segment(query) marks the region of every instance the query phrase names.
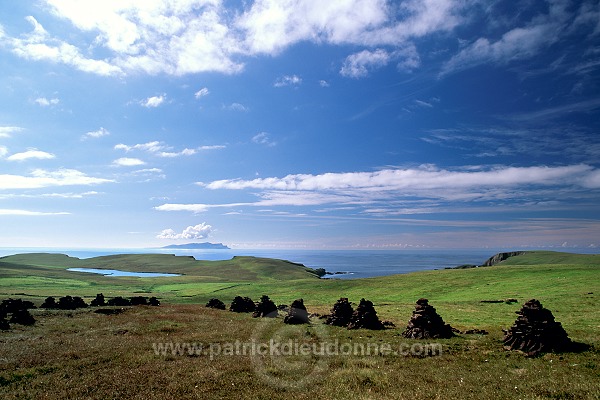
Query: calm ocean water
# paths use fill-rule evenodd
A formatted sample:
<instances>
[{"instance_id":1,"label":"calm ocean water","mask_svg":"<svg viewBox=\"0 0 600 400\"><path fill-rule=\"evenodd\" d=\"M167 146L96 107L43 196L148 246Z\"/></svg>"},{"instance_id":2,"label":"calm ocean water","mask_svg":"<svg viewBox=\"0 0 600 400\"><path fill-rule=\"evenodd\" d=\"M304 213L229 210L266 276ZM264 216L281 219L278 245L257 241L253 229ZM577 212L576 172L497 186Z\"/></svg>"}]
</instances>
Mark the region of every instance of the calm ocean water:
<instances>
[{"instance_id":1,"label":"calm ocean water","mask_svg":"<svg viewBox=\"0 0 600 400\"><path fill-rule=\"evenodd\" d=\"M0 248L0 256L37 252L44 252L61 253L80 258L86 258L118 254L160 253L192 256L199 260L225 260L230 259L234 256L251 256L283 259L302 264L312 268L324 268L330 272L344 272L347 274L331 276L338 279L352 279L405 273L424 270L440 269L466 264L473 264L480 265L488 258L501 251L511 251L516 249L438 249L382 250L378 251L364 250L250 250L246 249L214 250L147 249L65 249ZM581 253L597 253L599 249L555 249L559 251L569 251Z\"/></svg>"}]
</instances>

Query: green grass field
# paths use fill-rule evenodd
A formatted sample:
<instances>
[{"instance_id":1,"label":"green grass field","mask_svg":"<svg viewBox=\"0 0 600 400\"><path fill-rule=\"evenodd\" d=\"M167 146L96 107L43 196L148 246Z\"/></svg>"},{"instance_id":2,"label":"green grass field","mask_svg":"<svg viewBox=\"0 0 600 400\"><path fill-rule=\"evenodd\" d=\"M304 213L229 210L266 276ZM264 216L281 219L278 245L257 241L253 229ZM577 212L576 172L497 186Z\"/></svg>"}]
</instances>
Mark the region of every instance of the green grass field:
<instances>
[{"instance_id":1,"label":"green grass field","mask_svg":"<svg viewBox=\"0 0 600 400\"><path fill-rule=\"evenodd\" d=\"M211 262L167 255L124 255L81 260L60 255L30 254L0 258L0 298L24 298L40 304L46 296L83 296L88 302L99 292L107 297L142 295L159 297L162 307L136 307L116 316L101 316L88 309L74 311L32 310L38 322L32 327L15 326L10 332L0 332L0 398L142 398L375 398L446 399L450 398L555 399L600 398L600 303L600 255L581 255L539 251L513 257L493 267L432 271L357 280L318 279L310 269L287 261L246 257ZM426 345L431 342L404 339L400 335L412 313L416 299L426 296L447 323L461 330L476 328L488 330L490 335L460 335L454 339L431 341L442 346L442 355L427 357L411 354L347 354L277 357L224 354L222 350L236 341L246 343L254 339L287 338L309 345L325 341L351 345L405 347ZM315 317L310 326L287 327L280 317L273 320L253 319L250 315L207 309L203 305L213 296L228 304L237 294L258 300L265 293L278 304L290 304L295 298L303 298L310 312L327 313L337 298L347 297L356 304L363 297L372 301L381 318L396 323L396 328L383 331L349 330L325 325ZM502 349L502 329L511 326L521 305L535 297L551 310L573 340L592 346L583 353L548 354L534 359ZM112 277L65 271L72 267L118 269L130 271L181 273L180 277L148 278ZM220 354L155 354L153 347L157 343L210 344L221 349ZM519 303L482 303L482 300L501 300L515 298Z\"/></svg>"}]
</instances>

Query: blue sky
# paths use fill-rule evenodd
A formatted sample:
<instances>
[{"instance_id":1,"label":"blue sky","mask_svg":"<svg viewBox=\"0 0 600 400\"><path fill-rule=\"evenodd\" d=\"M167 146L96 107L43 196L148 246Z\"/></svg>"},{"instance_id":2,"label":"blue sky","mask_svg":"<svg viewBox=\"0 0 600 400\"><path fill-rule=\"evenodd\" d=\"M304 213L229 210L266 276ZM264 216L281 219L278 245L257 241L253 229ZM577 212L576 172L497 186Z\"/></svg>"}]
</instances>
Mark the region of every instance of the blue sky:
<instances>
[{"instance_id":1,"label":"blue sky","mask_svg":"<svg viewBox=\"0 0 600 400\"><path fill-rule=\"evenodd\" d=\"M239 248L349 248L476 247L594 247L600 245L600 5L598 1L360 0L266 0L244 1L198 0L146 1L43 0L0 4L0 242L4 246L69 247L143 247L200 241L222 242Z\"/></svg>"}]
</instances>

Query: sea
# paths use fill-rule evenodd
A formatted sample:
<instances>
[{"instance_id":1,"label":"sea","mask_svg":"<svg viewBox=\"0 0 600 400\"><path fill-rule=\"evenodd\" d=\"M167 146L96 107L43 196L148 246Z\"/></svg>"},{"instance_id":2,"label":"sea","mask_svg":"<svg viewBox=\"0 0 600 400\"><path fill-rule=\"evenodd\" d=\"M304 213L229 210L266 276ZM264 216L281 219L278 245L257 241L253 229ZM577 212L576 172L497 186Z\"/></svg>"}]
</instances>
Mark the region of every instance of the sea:
<instances>
[{"instance_id":1,"label":"sea","mask_svg":"<svg viewBox=\"0 0 600 400\"><path fill-rule=\"evenodd\" d=\"M39 252L64 254L82 259L119 254L146 254L150 253L173 254L180 256L192 256L198 260L228 260L235 256L250 256L280 259L302 264L311 268L322 268L333 274L324 276L330 279L355 279L408 273L418 271L450 268L466 264L481 265L490 257L500 252L509 251L527 251L527 249L480 248L476 249L412 249L390 250L307 250L261 249L257 250L247 249L212 250L162 249L129 248L125 249L68 249L46 248L0 248L0 256ZM596 248L579 248L575 249L555 248L549 249L542 250L551 250L578 253L595 254L600 251Z\"/></svg>"}]
</instances>

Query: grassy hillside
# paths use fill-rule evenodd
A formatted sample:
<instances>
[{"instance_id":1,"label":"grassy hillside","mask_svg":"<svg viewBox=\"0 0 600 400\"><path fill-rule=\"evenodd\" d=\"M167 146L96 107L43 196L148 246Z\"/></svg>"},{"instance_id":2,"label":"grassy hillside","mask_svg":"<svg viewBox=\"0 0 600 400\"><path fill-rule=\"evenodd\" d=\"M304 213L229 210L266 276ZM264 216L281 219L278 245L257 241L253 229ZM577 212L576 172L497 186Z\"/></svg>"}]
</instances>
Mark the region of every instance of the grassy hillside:
<instances>
[{"instance_id":1,"label":"grassy hillside","mask_svg":"<svg viewBox=\"0 0 600 400\"><path fill-rule=\"evenodd\" d=\"M420 399L453 398L551 399L600 398L600 301L600 256L547 252L527 252L492 267L456 270L442 270L357 280L318 279L303 266L279 260L239 257L228 261L208 262L165 255L129 255L80 260L64 256L43 254L11 256L0 259L0 298L19 297L39 301L47 295L83 295L89 298L102 291L106 296L139 294L158 295L164 303L161 307L136 307L116 316L101 316L88 309L74 311L32 310L38 321L34 327L15 326L10 332L0 332L0 397L4 399L29 398L138 398L339 399ZM252 318L248 315L208 309L202 305L209 297L218 297L228 304L236 294L255 298L267 293L278 305L302 296L310 312L326 313L340 296L357 303L363 296L373 301L381 318L393 321L398 328L381 331L349 330L325 325L315 317L309 326L285 327L281 317L273 320ZM390 354L351 354L320 357L257 357L245 355L172 353L156 354L155 343L201 343L219 347L239 341L246 342L262 338L292 337L303 343L335 342L350 345L388 344L393 348L439 344L444 352L438 356ZM536 297L560 320L572 339L592 346L584 353L549 354L533 360L502 348L502 327L511 326L522 303ZM400 336L419 297L427 297L446 322L459 329L484 328L490 335L460 335L454 339L431 341L407 340ZM120 278L65 271L72 267L106 268L150 272L178 272L186 275L174 278ZM481 300L501 300L515 297L519 303L485 303Z\"/></svg>"},{"instance_id":2,"label":"grassy hillside","mask_svg":"<svg viewBox=\"0 0 600 400\"><path fill-rule=\"evenodd\" d=\"M355 303L364 297L374 302L384 317L395 322L405 321L409 318L415 301L421 297L426 297L458 325L492 328L509 324L513 318L513 311L528 299L537 298L560 315L567 325L584 333L597 326L600 319L600 308L596 299L600 290L600 255L585 255L539 251L512 257L493 267L458 270L441 270L355 280L318 279L309 268L288 261L239 256L227 261L197 261L190 257L156 254L106 256L82 260L55 254L27 254L0 258L0 296L26 296L40 300L47 296L78 295L90 299L101 291L107 296L142 294L157 296L167 302L204 304L210 297L217 297L227 303L237 295L248 296L255 299L266 293L276 302L288 304L300 297L317 312L326 312L339 297L347 297ZM146 278L126 277L107 277L94 274L65 271L70 267L118 269L132 271L181 273L181 277ZM482 300L499 300L517 298L519 305L481 303Z\"/></svg>"}]
</instances>

